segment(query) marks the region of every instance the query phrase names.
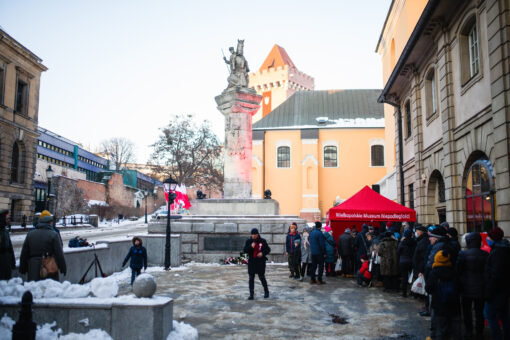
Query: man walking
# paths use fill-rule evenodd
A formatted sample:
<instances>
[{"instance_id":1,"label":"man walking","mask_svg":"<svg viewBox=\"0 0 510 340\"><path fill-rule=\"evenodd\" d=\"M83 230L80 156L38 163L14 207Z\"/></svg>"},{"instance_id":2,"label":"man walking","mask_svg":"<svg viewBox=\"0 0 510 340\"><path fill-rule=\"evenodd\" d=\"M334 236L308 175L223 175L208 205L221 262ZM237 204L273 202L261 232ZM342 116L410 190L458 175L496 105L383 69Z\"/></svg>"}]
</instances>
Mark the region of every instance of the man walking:
<instances>
[{"instance_id":1,"label":"man walking","mask_svg":"<svg viewBox=\"0 0 510 340\"><path fill-rule=\"evenodd\" d=\"M342 260L342 275L345 277L352 277L353 263L353 256L352 258L353 250L353 246L354 240L351 235L351 230L348 228L346 228L343 234L339 236L337 246L338 244L338 254Z\"/></svg>"},{"instance_id":2,"label":"man walking","mask_svg":"<svg viewBox=\"0 0 510 340\"><path fill-rule=\"evenodd\" d=\"M270 248L265 239L261 238L257 228L253 228L251 231L251 237L245 242L244 253L247 253L249 257L248 261L249 289L250 295L248 300L254 300L254 279L256 274L257 274L264 289L264 298L269 298L269 292L267 282L265 276L265 270L267 258L266 256L270 253Z\"/></svg>"},{"instance_id":3,"label":"man walking","mask_svg":"<svg viewBox=\"0 0 510 340\"><path fill-rule=\"evenodd\" d=\"M322 225L321 222L315 222L315 229L311 233L309 239L310 246L312 258L311 273L311 283L313 284L317 283L316 276L318 276L318 283L322 284L326 283L322 280L324 269L325 245L325 239L323 234L321 230ZM315 272L318 268L318 273Z\"/></svg>"}]
</instances>

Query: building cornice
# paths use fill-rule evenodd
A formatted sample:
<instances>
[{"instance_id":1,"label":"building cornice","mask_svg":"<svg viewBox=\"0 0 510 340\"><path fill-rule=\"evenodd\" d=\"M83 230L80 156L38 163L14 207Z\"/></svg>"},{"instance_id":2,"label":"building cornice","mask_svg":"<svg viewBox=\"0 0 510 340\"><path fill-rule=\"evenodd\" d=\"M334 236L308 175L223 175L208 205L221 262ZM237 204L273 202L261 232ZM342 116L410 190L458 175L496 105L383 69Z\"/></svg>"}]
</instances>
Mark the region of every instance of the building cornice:
<instances>
[{"instance_id":1,"label":"building cornice","mask_svg":"<svg viewBox=\"0 0 510 340\"><path fill-rule=\"evenodd\" d=\"M42 72L48 70L48 68L42 64L42 59L40 58L20 43L0 28L0 42L4 43L19 54L23 56L34 65Z\"/></svg>"}]
</instances>

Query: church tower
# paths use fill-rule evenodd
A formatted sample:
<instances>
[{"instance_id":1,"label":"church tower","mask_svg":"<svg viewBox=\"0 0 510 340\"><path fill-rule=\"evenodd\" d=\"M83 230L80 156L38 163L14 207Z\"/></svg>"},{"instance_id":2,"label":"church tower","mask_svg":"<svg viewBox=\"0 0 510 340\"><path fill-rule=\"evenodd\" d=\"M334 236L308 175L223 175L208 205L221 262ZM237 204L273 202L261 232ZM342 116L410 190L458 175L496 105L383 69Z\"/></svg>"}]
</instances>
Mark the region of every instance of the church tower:
<instances>
[{"instance_id":1,"label":"church tower","mask_svg":"<svg viewBox=\"0 0 510 340\"><path fill-rule=\"evenodd\" d=\"M314 78L298 70L288 55L284 48L275 44L258 71L249 74L249 86L259 94L263 96L261 107L253 117L253 124L268 114L288 98L298 91L309 91L314 90Z\"/></svg>"}]
</instances>

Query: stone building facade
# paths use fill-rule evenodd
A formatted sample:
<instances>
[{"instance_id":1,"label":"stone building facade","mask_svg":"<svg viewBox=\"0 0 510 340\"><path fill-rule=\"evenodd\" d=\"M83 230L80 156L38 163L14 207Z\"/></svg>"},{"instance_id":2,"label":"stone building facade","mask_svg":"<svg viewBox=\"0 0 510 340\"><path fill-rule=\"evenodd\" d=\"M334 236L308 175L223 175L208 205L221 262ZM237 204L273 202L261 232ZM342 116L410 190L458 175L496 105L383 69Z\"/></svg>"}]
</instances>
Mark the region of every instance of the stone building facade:
<instances>
[{"instance_id":1,"label":"stone building facade","mask_svg":"<svg viewBox=\"0 0 510 340\"><path fill-rule=\"evenodd\" d=\"M393 106L395 129L398 200L417 211L418 221L422 223L436 223L446 220L462 233L488 230L497 222L506 235L510 235L510 105L509 101L510 83L509 55L510 49L510 1L484 0L463 1L457 0L446 1L430 0L423 6L417 6L419 13L417 22L409 37L403 40L390 26L401 16L409 15L410 9L402 10L394 1L384 27L379 46L388 77L379 101Z\"/></svg>"},{"instance_id":2,"label":"stone building facade","mask_svg":"<svg viewBox=\"0 0 510 340\"><path fill-rule=\"evenodd\" d=\"M0 29L0 209L10 209L11 217L14 221L21 220L23 214L29 218L32 216L34 203L33 182L36 160L37 135L40 79L41 73L48 69L42 64L42 60L5 32Z\"/></svg>"}]
</instances>

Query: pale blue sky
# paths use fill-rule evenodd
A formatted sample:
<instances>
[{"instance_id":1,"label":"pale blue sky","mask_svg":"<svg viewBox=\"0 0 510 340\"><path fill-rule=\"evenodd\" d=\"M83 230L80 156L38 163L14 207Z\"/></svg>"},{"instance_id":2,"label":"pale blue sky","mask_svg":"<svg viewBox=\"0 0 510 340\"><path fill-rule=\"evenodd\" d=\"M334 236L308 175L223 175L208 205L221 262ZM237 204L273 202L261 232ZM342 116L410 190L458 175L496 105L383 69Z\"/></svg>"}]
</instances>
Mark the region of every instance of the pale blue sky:
<instances>
[{"instance_id":1,"label":"pale blue sky","mask_svg":"<svg viewBox=\"0 0 510 340\"><path fill-rule=\"evenodd\" d=\"M317 1L282 0L278 1L196 1L66 0L58 1L0 0L0 27L41 58L49 70L42 75L40 98L39 125L93 149L105 138L120 136L130 138L137 146L137 161L145 163L150 155L149 145L156 140L159 128L165 125L173 114L186 113L194 114L198 119L208 118L219 138L223 140L223 116L217 111L214 99L226 86L227 70L222 60L221 49L227 52L229 46L233 46L238 38L245 39L245 55L252 70L257 70L274 44L284 47L298 68L315 78L316 89L382 88L382 74L380 58L374 51L391 0L349 1L345 0Z\"/></svg>"}]
</instances>

